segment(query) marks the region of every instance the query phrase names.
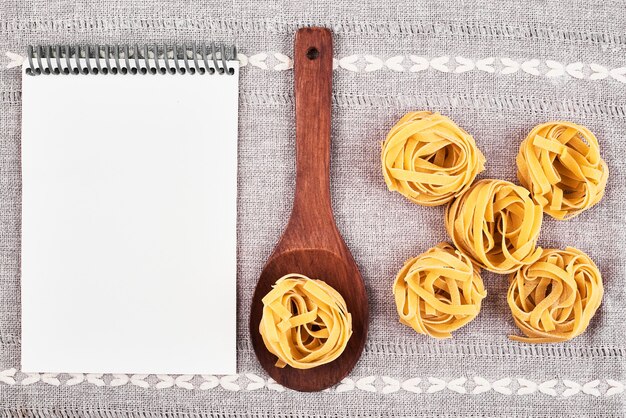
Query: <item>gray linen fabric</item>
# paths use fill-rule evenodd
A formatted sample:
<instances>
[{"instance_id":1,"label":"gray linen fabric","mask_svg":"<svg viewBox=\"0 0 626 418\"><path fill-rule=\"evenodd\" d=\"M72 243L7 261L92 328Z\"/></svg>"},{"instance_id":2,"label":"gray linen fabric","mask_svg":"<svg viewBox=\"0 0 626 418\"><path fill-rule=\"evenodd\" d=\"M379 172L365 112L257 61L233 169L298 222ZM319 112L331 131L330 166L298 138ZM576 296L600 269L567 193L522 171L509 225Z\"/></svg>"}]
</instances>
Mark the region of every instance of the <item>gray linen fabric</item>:
<instances>
[{"instance_id":1,"label":"gray linen fabric","mask_svg":"<svg viewBox=\"0 0 626 418\"><path fill-rule=\"evenodd\" d=\"M0 0L0 311L0 413L13 416L278 416L301 417L378 416L570 416L617 417L626 414L624 386L626 378L626 257L623 249L626 244L626 80L623 69L626 65L626 5L618 1L527 1L512 3L472 0L461 2L293 2L273 0L256 4L239 0L190 2ZM214 377L25 375L19 371L20 327L20 72L9 68L5 52L24 53L28 44L86 43L187 43L205 40L234 41L250 60L241 72L239 141L238 270L238 376L219 379ZM406 111L425 108L442 112L472 133L488 160L482 176L515 180L515 154L522 139L537 123L560 118L587 125L598 137L611 173L605 198L599 205L571 221L558 222L546 217L540 240L543 246L575 246L587 252L598 264L605 280L605 301L585 334L568 343L538 346L511 342L506 336L516 332L506 302L506 277L484 273L488 294L480 316L449 340L434 341L399 324L390 288L395 274L404 261L447 238L443 224L443 208L423 208L387 191L379 168L379 149L386 132ZM334 74L332 196L338 224L362 272L371 302L370 334L362 359L342 387L311 395L284 391L267 381L252 352L247 331L249 305L256 278L288 219L294 182L294 141L293 72L274 69L291 55L294 31L300 26L313 24L330 27L334 32L336 58L341 59ZM56 129L71 127L71 114Z\"/></svg>"}]
</instances>

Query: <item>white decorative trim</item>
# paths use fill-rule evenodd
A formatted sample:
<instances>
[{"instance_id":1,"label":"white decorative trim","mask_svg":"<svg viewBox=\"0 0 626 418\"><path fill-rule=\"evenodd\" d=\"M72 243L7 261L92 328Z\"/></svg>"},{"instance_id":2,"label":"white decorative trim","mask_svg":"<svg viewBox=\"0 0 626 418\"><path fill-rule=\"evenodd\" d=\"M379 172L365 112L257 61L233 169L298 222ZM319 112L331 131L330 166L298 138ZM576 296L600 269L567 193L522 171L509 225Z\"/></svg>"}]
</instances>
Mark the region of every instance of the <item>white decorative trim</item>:
<instances>
[{"instance_id":1,"label":"white decorative trim","mask_svg":"<svg viewBox=\"0 0 626 418\"><path fill-rule=\"evenodd\" d=\"M25 57L15 53L8 51L4 54L9 58L10 62L7 64L6 68L9 68L8 69L21 66L25 59Z\"/></svg>"},{"instance_id":2,"label":"white decorative trim","mask_svg":"<svg viewBox=\"0 0 626 418\"><path fill-rule=\"evenodd\" d=\"M435 57L427 57L415 55L397 55L389 57L384 57L367 54L354 54L333 59L333 69L338 70L343 70L356 73L382 71L418 73L429 70L445 73L459 74L472 71L493 74L510 75L520 72L533 76L550 78L583 79L594 81L605 80L613 80L626 84L626 66L610 69L605 66L595 63L586 64L582 62L564 63L553 60L540 60L535 58L525 59L514 59L507 57L496 57L474 58L446 55ZM250 56L238 53L241 68L248 66L271 71L285 71L293 68L293 59L283 53L270 51L256 53ZM19 54L8 51L5 54L10 60L6 68L20 67L26 58Z\"/></svg>"},{"instance_id":3,"label":"white decorative trim","mask_svg":"<svg viewBox=\"0 0 626 418\"><path fill-rule=\"evenodd\" d=\"M349 377L344 379L337 385L324 391L338 394L357 391L386 394L401 392L417 394L432 394L444 391L448 391L463 395L478 395L492 391L505 396L522 396L534 394L556 397L569 397L577 395L600 396L608 397L625 394L626 382L610 379L598 379L587 382L579 382L568 379L555 379L539 382L523 378L504 378L493 380L478 376L470 378L460 377L453 378L431 377L422 378L418 377L404 378L371 375L362 377ZM63 386L90 385L101 387L118 387L128 385L146 389L156 389L161 390L174 388L207 391L213 390L240 391L251 391L266 390L280 392L287 390L270 378L265 378L252 373L220 376L206 375L155 375L137 374L133 375L119 374L108 375L98 374L79 374L23 373L11 368L0 372L0 385L20 386L40 385Z\"/></svg>"},{"instance_id":4,"label":"white decorative trim","mask_svg":"<svg viewBox=\"0 0 626 418\"><path fill-rule=\"evenodd\" d=\"M525 59L516 60L506 57L471 58L460 56L449 56L427 57L415 55L399 55L388 57L383 57L367 54L354 54L338 58L334 58L332 67L336 70L344 70L357 73L364 72L385 71L418 73L423 71L432 70L444 73L452 73L459 74L471 71L475 71L496 74L509 75L521 72L534 76L553 78L587 79L592 81L610 79L626 84L626 67L619 67L611 69L599 64L594 63L586 64L582 62L564 63L553 60ZM250 66L265 70L280 71L288 70L293 68L293 60L284 54L277 52L261 52L248 57L244 54L239 54L241 67ZM274 61L273 65L267 61Z\"/></svg>"}]
</instances>

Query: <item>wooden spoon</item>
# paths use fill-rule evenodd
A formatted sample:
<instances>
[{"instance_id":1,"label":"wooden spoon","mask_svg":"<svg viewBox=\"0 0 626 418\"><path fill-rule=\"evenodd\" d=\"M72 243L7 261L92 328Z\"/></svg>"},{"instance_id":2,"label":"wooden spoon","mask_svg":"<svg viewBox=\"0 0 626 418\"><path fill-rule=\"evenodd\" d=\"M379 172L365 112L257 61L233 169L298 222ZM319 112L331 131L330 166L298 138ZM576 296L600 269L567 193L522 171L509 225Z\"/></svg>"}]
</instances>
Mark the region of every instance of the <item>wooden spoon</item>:
<instances>
[{"instance_id":1,"label":"wooden spoon","mask_svg":"<svg viewBox=\"0 0 626 418\"><path fill-rule=\"evenodd\" d=\"M333 54L331 31L323 28L303 28L297 32L294 48L296 130L296 190L291 216L285 231L263 269L253 297L250 318L251 340L259 362L271 377L283 386L300 391L319 391L340 382L353 368L360 356L366 339L368 324L368 300L363 281L356 265L336 226L332 211L329 187L330 146L331 142L331 93ZM288 366L281 368L274 366L278 358L269 352L265 346L259 331L263 308L262 299L280 277L292 273L297 273L325 281L342 295L352 316L353 333L343 353L336 359L328 364L305 370L295 369Z\"/></svg>"}]
</instances>

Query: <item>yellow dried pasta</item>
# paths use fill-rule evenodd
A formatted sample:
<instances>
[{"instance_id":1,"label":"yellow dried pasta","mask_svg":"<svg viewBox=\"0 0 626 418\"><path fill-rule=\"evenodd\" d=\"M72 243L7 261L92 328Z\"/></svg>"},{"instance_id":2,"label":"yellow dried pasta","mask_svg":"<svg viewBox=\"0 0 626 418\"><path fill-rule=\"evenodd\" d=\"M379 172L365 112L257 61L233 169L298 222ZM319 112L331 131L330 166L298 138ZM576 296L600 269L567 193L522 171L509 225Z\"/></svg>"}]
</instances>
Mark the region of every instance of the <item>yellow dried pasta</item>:
<instances>
[{"instance_id":1,"label":"yellow dried pasta","mask_svg":"<svg viewBox=\"0 0 626 418\"><path fill-rule=\"evenodd\" d=\"M477 147L472 136L458 126L450 119L437 113L422 111L408 113L391 129L382 145L381 159L384 178L389 190L398 192L417 204L428 206L435 206L445 204L466 190L474 180L478 173L484 170L485 157Z\"/></svg>"},{"instance_id":2,"label":"yellow dried pasta","mask_svg":"<svg viewBox=\"0 0 626 418\"><path fill-rule=\"evenodd\" d=\"M531 343L547 343L567 341L583 333L600 305L603 294L603 287L601 275L595 263L584 252L568 246L565 250L551 249L544 250L540 258L532 264L524 267L512 275L507 299L516 324L526 337L510 336L513 340Z\"/></svg>"},{"instance_id":3,"label":"yellow dried pasta","mask_svg":"<svg viewBox=\"0 0 626 418\"><path fill-rule=\"evenodd\" d=\"M559 220L571 218L599 202L603 196L608 176L608 167L600 156L598 142L594 134L583 126L564 121L556 121L542 124L534 128L522 143L517 157L518 175L520 183L530 190L535 201L539 203L547 214Z\"/></svg>"},{"instance_id":4,"label":"yellow dried pasta","mask_svg":"<svg viewBox=\"0 0 626 418\"><path fill-rule=\"evenodd\" d=\"M342 295L322 280L314 280L300 274L288 274L279 279L268 294L262 300L264 307L259 330L265 345L270 352L278 357L276 366L282 368L288 365L297 369L308 369L328 363L339 357L344 350L352 334L352 319Z\"/></svg>"},{"instance_id":5,"label":"yellow dried pasta","mask_svg":"<svg viewBox=\"0 0 626 418\"><path fill-rule=\"evenodd\" d=\"M537 260L541 254L541 248L535 248L542 223L542 208L532 200L528 191L524 188L502 180L485 179L477 182L467 191L449 204L446 209L445 224L448 233L458 249L472 258L480 266L495 273L510 273Z\"/></svg>"},{"instance_id":6,"label":"yellow dried pasta","mask_svg":"<svg viewBox=\"0 0 626 418\"><path fill-rule=\"evenodd\" d=\"M393 288L397 309L401 323L411 327L417 332L436 338L450 338L453 331L457 330L471 321L478 315L481 307L481 301L487 296L478 269L467 256L456 250L450 244L443 242L420 255L407 261L398 273Z\"/></svg>"}]
</instances>

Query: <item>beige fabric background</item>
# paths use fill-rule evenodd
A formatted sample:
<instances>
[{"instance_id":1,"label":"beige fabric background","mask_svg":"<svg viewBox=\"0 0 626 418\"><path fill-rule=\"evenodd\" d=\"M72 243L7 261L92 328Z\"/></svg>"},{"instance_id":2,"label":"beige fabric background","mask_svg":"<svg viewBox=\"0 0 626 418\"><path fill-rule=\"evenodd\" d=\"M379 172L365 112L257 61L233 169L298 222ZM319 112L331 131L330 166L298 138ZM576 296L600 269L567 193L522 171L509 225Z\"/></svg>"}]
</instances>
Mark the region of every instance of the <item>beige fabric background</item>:
<instances>
[{"instance_id":1,"label":"beige fabric background","mask_svg":"<svg viewBox=\"0 0 626 418\"><path fill-rule=\"evenodd\" d=\"M265 416L306 417L373 416L564 416L617 417L626 415L624 385L626 378L626 289L625 283L626 206L626 82L617 71L603 79L591 80L593 62L609 70L626 66L626 4L618 1L530 1L505 3L474 0L459 2L293 2L274 0L256 3L241 1L29 1L1 0L0 5L0 311L0 414L16 416ZM161 378L149 375L147 388L129 383L115 388L112 376L102 376L103 386L86 381L69 386L70 375L28 377L19 372L20 326L19 280L20 228L20 75L17 69L6 69L8 51L24 54L28 44L86 43L188 43L210 40L234 41L248 57L267 52L267 70L251 63L241 70L239 144L239 260L238 269L239 338L237 391L227 384L201 391L204 379L197 375L186 385L157 389ZM587 125L598 137L611 172L606 195L600 205L567 223L546 218L540 241L543 246L578 246L598 263L605 281L605 300L586 334L568 343L538 346L509 342L507 335L516 331L505 301L506 278L486 273L484 277L489 294L479 317L450 340L436 342L399 325L389 287L402 262L446 238L442 208L421 208L386 190L379 168L379 145L386 132L406 111L427 108L447 114L473 134L487 158L487 169L481 176L514 180L516 149L527 132L537 124L550 119L566 119ZM365 278L371 305L370 336L363 356L351 376L353 382L372 376L373 393L365 389L305 394L263 388L248 391L249 372L266 379L255 358L247 334L248 307L255 281L289 215L294 169L293 72L272 70L280 61L273 52L291 56L294 30L306 24L329 26L334 32L337 58L360 54L352 69L347 59L334 73L332 195L338 224ZM405 72L388 68L367 72L365 54L385 59L401 55ZM420 377L420 394L403 389L383 394L384 375L401 382ZM444 66L411 73L410 55L428 58L449 57ZM477 69L458 73L457 55L476 61L493 57L493 72ZM583 63L581 79L567 72L550 78L548 59L562 64ZM464 394L449 388L427 394L436 384L429 377L449 382L464 377ZM479 394L477 376L494 383L505 378L510 395L491 389ZM530 67L507 74L502 57ZM524 379L548 385L524 395ZM566 397L569 381L582 385L576 393ZM68 129L73 115L68 115L55 129Z\"/></svg>"}]
</instances>

